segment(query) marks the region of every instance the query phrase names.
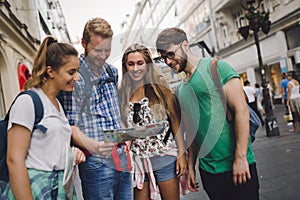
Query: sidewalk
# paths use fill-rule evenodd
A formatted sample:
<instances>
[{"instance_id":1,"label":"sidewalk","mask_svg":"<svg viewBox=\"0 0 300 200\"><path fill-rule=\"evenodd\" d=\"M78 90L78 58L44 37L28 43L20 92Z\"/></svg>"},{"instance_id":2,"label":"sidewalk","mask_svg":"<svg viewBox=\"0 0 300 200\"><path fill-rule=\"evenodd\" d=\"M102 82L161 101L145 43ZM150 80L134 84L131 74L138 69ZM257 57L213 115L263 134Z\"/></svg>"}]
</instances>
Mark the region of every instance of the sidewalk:
<instances>
[{"instance_id":1,"label":"sidewalk","mask_svg":"<svg viewBox=\"0 0 300 200\"><path fill-rule=\"evenodd\" d=\"M280 136L266 137L266 131L265 127L260 127L258 131L257 130L256 140L253 144L253 149L256 156L258 174L260 185L260 200L300 200L300 131L293 133L288 131L293 127L284 123L283 116L285 110L284 106L276 104L275 106L274 113L278 123L280 132ZM201 189L198 193L190 193L180 198L184 200L207 200L209 199L201 187ZM198 176L199 183L201 184L199 174Z\"/></svg>"},{"instance_id":2,"label":"sidewalk","mask_svg":"<svg viewBox=\"0 0 300 200\"><path fill-rule=\"evenodd\" d=\"M300 131L293 133L289 132L293 125L287 125L283 118L285 111L285 106L275 104L274 114L279 124L280 136L270 137L266 137L266 132L265 127L260 128L257 133L257 140L253 144L253 149L255 153L257 162L258 175L260 183L260 194L261 200L300 200L300 190L299 192L300 184Z\"/></svg>"}]
</instances>

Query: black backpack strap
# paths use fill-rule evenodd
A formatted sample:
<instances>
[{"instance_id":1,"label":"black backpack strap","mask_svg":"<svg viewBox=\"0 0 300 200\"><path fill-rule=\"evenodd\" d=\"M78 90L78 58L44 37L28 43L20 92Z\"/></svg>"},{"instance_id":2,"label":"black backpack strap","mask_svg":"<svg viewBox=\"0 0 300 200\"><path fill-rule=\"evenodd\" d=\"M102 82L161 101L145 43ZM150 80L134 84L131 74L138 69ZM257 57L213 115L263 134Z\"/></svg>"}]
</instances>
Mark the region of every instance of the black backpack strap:
<instances>
[{"instance_id":1,"label":"black backpack strap","mask_svg":"<svg viewBox=\"0 0 300 200\"><path fill-rule=\"evenodd\" d=\"M38 125L39 121L40 122L44 115L44 110L42 102L40 98L37 93L31 90L27 90L20 92L14 100L11 105L5 117L5 121L7 121L8 123L10 111L12 106L15 102L18 97L24 94L28 94L32 98L34 106L35 118L33 130L36 129L38 129L44 133L48 130L47 129L46 127L42 125Z\"/></svg>"},{"instance_id":2,"label":"black backpack strap","mask_svg":"<svg viewBox=\"0 0 300 200\"><path fill-rule=\"evenodd\" d=\"M84 87L84 96L83 101L80 110L81 114L83 110L86 104L86 106L89 111L90 107L90 98L92 94L92 84L91 82L89 73L85 66L81 66L79 69L79 72L83 78L85 86Z\"/></svg>"},{"instance_id":3,"label":"black backpack strap","mask_svg":"<svg viewBox=\"0 0 300 200\"><path fill-rule=\"evenodd\" d=\"M10 111L12 106L15 102L18 97L24 94L28 94L32 98L34 106L35 117L34 126L32 131L36 128L40 130L44 133L47 131L47 128L42 125L38 125L39 121L40 122L44 115L44 111L42 102L38 95L38 94L31 90L25 90L27 91L20 92L14 100L11 105L6 115L4 120L1 120L1 128L5 128L7 129L7 125L8 125ZM3 181L8 182L9 180L9 174L7 165L6 161L7 141L7 130L3 130L1 130L1 137L0 144L1 142L0 155L1 155L0 160L0 166L1 170L0 177L0 182Z\"/></svg>"},{"instance_id":4,"label":"black backpack strap","mask_svg":"<svg viewBox=\"0 0 300 200\"><path fill-rule=\"evenodd\" d=\"M33 101L35 113L35 120L33 130L36 129L38 129L44 133L48 130L47 129L45 126L39 124L39 123L42 119L44 115L44 110L42 102L38 94L32 90L26 90L22 92L17 96L23 95L21 94L26 94L30 95Z\"/></svg>"},{"instance_id":5,"label":"black backpack strap","mask_svg":"<svg viewBox=\"0 0 300 200\"><path fill-rule=\"evenodd\" d=\"M167 140L168 140L170 135L172 131L170 130L172 130L172 126L170 118L170 116L168 116L169 127L168 131L167 131L165 136L163 140L163 143L166 144Z\"/></svg>"},{"instance_id":6,"label":"black backpack strap","mask_svg":"<svg viewBox=\"0 0 300 200\"><path fill-rule=\"evenodd\" d=\"M114 82L115 84L116 85L117 85L117 81L112 71L110 66L108 65L106 65L105 68L110 77L107 81L108 82Z\"/></svg>"},{"instance_id":7,"label":"black backpack strap","mask_svg":"<svg viewBox=\"0 0 300 200\"><path fill-rule=\"evenodd\" d=\"M101 79L93 81L90 80L90 75L87 69L83 66L79 68L79 72L83 78L84 82L85 82L84 93L84 97L83 102L81 106L80 112L82 113L83 110L86 104L86 106L89 111L90 107L90 98L92 95L92 85L94 85L98 84L98 88L99 86L101 88L104 84L112 82L117 86L117 81L109 65L105 65L105 69L109 75L109 78L102 80Z\"/></svg>"},{"instance_id":8,"label":"black backpack strap","mask_svg":"<svg viewBox=\"0 0 300 200\"><path fill-rule=\"evenodd\" d=\"M163 141L166 145L167 140L168 140L170 135L172 131L172 125L170 117L170 115L168 115L169 128L163 140ZM176 95L177 94L173 94L174 102L175 100L175 105L179 112L180 117L181 115L180 104L178 99Z\"/></svg>"},{"instance_id":9,"label":"black backpack strap","mask_svg":"<svg viewBox=\"0 0 300 200\"><path fill-rule=\"evenodd\" d=\"M104 84L112 82L114 82L114 84L117 88L117 81L109 65L105 65L105 69L108 74L109 74L109 78L102 80L104 79L100 79L98 82L98 87L101 88Z\"/></svg>"}]
</instances>

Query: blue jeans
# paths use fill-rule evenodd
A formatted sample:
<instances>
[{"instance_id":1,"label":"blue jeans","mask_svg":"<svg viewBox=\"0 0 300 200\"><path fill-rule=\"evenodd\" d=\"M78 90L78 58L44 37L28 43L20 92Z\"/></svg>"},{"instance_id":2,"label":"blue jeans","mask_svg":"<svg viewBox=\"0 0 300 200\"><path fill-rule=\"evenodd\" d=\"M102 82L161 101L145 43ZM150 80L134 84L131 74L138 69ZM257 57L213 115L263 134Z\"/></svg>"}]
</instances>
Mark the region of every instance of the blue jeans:
<instances>
[{"instance_id":1,"label":"blue jeans","mask_svg":"<svg viewBox=\"0 0 300 200\"><path fill-rule=\"evenodd\" d=\"M88 156L86 162L79 165L79 173L80 175L84 200L91 200L93 199L98 200L133 200L133 196L132 177L130 172L124 171L118 172L115 167L114 161L111 159L105 159L94 156ZM127 159L125 154L119 155L122 167L126 170Z\"/></svg>"}]
</instances>

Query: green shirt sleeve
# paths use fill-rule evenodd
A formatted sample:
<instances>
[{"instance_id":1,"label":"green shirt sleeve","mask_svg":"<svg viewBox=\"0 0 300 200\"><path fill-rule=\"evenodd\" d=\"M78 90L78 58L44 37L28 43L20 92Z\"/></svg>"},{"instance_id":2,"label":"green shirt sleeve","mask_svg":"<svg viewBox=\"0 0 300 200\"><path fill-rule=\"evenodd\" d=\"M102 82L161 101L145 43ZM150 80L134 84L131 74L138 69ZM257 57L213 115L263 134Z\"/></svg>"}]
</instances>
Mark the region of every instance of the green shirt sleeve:
<instances>
[{"instance_id":1,"label":"green shirt sleeve","mask_svg":"<svg viewBox=\"0 0 300 200\"><path fill-rule=\"evenodd\" d=\"M218 69L220 77L220 79L223 85L227 83L227 81L228 81L233 78L240 78L239 74L236 72L230 64L223 60L218 60Z\"/></svg>"}]
</instances>

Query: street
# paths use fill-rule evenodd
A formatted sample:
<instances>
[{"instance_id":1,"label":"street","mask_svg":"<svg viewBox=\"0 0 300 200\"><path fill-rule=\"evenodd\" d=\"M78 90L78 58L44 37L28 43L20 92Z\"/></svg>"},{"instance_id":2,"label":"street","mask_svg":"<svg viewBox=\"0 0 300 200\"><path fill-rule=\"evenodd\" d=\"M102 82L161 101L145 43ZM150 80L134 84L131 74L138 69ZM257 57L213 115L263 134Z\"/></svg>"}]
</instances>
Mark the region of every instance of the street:
<instances>
[{"instance_id":1,"label":"street","mask_svg":"<svg viewBox=\"0 0 300 200\"><path fill-rule=\"evenodd\" d=\"M300 195L299 189L300 187L300 161L299 157L300 147L300 132L299 130L295 133L288 132L293 126L287 126L283 119L285 108L281 105L276 105L274 114L277 118L281 135L276 137L267 138L264 129L258 132L258 137L253 146L257 161L258 173L260 184L260 194L261 200L300 200Z\"/></svg>"}]
</instances>

